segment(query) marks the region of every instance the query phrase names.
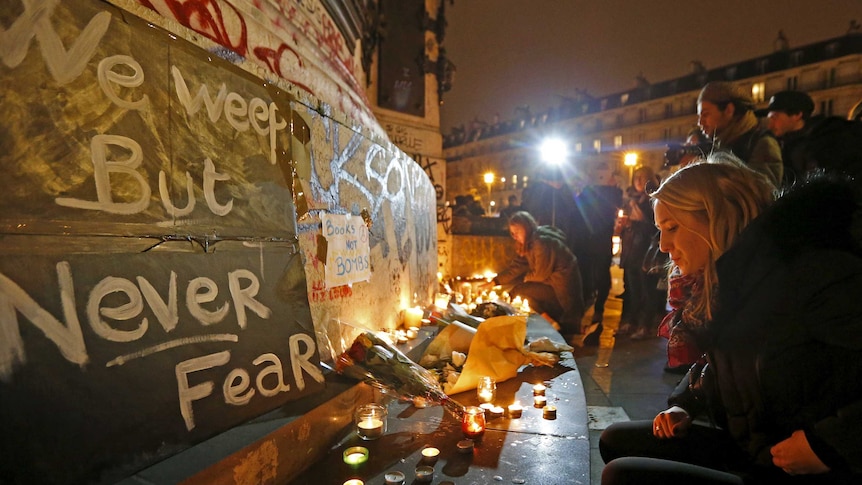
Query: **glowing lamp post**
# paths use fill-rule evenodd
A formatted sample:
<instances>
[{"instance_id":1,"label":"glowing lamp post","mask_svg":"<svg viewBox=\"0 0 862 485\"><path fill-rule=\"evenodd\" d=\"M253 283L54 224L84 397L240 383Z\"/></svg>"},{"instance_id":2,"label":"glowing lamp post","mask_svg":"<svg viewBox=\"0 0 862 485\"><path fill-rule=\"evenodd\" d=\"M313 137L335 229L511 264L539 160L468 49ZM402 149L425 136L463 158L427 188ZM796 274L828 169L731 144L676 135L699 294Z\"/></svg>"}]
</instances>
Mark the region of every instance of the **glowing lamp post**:
<instances>
[{"instance_id":1,"label":"glowing lamp post","mask_svg":"<svg viewBox=\"0 0 862 485\"><path fill-rule=\"evenodd\" d=\"M492 186L495 180L495 176L493 172L486 172L483 177L484 181L487 186L488 190L488 195L489 203L487 211L489 216L491 214L494 203L491 199L491 194Z\"/></svg>"},{"instance_id":2,"label":"glowing lamp post","mask_svg":"<svg viewBox=\"0 0 862 485\"><path fill-rule=\"evenodd\" d=\"M563 164L568 156L568 149L566 143L560 139L556 138L547 138L542 143L540 147L541 158L546 164L557 167ZM556 196L552 197L551 218L551 225L556 226L555 215Z\"/></svg>"}]
</instances>

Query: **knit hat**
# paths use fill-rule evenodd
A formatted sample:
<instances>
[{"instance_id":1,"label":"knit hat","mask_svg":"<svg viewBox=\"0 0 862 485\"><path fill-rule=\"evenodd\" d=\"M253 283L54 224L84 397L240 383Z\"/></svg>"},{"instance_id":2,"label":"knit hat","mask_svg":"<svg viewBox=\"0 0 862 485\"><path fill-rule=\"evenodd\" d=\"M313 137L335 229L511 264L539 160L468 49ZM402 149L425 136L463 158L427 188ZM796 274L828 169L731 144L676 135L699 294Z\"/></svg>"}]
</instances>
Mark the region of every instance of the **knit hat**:
<instances>
[{"instance_id":1,"label":"knit hat","mask_svg":"<svg viewBox=\"0 0 862 485\"><path fill-rule=\"evenodd\" d=\"M706 84L702 89L698 98L698 103L705 101L717 105L733 102L749 109L753 109L755 104L749 92L745 89L728 82L722 81L714 81Z\"/></svg>"}]
</instances>

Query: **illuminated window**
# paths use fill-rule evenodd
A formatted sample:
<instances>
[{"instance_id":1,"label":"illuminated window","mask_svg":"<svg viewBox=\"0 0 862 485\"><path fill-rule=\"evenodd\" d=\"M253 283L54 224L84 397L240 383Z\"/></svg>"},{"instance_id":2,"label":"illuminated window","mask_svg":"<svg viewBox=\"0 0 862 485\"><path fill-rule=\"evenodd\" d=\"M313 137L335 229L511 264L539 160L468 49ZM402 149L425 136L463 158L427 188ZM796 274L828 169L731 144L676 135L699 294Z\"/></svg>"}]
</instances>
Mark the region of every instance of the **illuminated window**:
<instances>
[{"instance_id":1,"label":"illuminated window","mask_svg":"<svg viewBox=\"0 0 862 485\"><path fill-rule=\"evenodd\" d=\"M593 142L593 148L596 152L600 152L601 150L601 140L599 139L595 139Z\"/></svg>"},{"instance_id":2,"label":"illuminated window","mask_svg":"<svg viewBox=\"0 0 862 485\"><path fill-rule=\"evenodd\" d=\"M528 185L529 181L529 177L525 175L523 178L522 187L526 188Z\"/></svg>"},{"instance_id":3,"label":"illuminated window","mask_svg":"<svg viewBox=\"0 0 862 485\"><path fill-rule=\"evenodd\" d=\"M512 183L512 185L511 183L513 189L517 188L518 184L518 175L513 175L511 179Z\"/></svg>"},{"instance_id":4,"label":"illuminated window","mask_svg":"<svg viewBox=\"0 0 862 485\"><path fill-rule=\"evenodd\" d=\"M623 139L622 135L616 135L614 138L614 146L615 148L619 148L621 147L623 143Z\"/></svg>"},{"instance_id":5,"label":"illuminated window","mask_svg":"<svg viewBox=\"0 0 862 485\"><path fill-rule=\"evenodd\" d=\"M579 153L582 152L583 144L580 142L579 142L575 144L575 151Z\"/></svg>"},{"instance_id":6,"label":"illuminated window","mask_svg":"<svg viewBox=\"0 0 862 485\"><path fill-rule=\"evenodd\" d=\"M629 94L627 93L625 93L621 95L620 99L620 103L623 105L624 105L628 102L629 98Z\"/></svg>"},{"instance_id":7,"label":"illuminated window","mask_svg":"<svg viewBox=\"0 0 862 485\"><path fill-rule=\"evenodd\" d=\"M753 83L751 92L754 103L763 102L765 99L765 85L763 82Z\"/></svg>"}]
</instances>

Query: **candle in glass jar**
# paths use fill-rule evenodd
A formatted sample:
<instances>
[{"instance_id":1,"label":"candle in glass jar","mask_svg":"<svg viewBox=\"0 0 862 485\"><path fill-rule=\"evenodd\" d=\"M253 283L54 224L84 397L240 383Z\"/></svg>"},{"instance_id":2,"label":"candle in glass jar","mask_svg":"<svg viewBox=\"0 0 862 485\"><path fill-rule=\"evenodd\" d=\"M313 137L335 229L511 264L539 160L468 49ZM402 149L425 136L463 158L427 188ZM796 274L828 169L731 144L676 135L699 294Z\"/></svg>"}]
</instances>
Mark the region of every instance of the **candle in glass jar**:
<instances>
[{"instance_id":1,"label":"candle in glass jar","mask_svg":"<svg viewBox=\"0 0 862 485\"><path fill-rule=\"evenodd\" d=\"M411 307L404 310L404 327L410 327L412 326L417 327L421 325L421 321L424 313L422 309L418 307Z\"/></svg>"},{"instance_id":2,"label":"candle in glass jar","mask_svg":"<svg viewBox=\"0 0 862 485\"><path fill-rule=\"evenodd\" d=\"M359 434L363 436L366 439L379 438L383 433L383 421L372 417L368 417L360 421L357 425Z\"/></svg>"},{"instance_id":3,"label":"candle in glass jar","mask_svg":"<svg viewBox=\"0 0 862 485\"><path fill-rule=\"evenodd\" d=\"M465 409L462 421L462 431L467 438L476 438L482 436L485 430L485 417L484 410L475 406L470 406Z\"/></svg>"},{"instance_id":4,"label":"candle in glass jar","mask_svg":"<svg viewBox=\"0 0 862 485\"><path fill-rule=\"evenodd\" d=\"M479 377L479 381L477 385L477 394L478 400L482 403L489 403L493 401L496 395L496 381L491 377L487 376Z\"/></svg>"},{"instance_id":5,"label":"candle in glass jar","mask_svg":"<svg viewBox=\"0 0 862 485\"><path fill-rule=\"evenodd\" d=\"M356 410L354 417L355 430L357 435L364 440L373 440L379 438L385 434L387 417L388 413L386 407L375 403L360 405Z\"/></svg>"}]
</instances>

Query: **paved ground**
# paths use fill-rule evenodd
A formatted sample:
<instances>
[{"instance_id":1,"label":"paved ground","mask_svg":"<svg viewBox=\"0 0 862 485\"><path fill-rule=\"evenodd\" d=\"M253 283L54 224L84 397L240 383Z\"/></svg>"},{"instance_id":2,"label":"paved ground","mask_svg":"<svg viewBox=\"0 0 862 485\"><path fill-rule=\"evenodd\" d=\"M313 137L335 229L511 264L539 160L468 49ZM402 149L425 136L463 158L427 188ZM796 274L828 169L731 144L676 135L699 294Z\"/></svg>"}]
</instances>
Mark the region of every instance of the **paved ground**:
<instances>
[{"instance_id":1,"label":"paved ground","mask_svg":"<svg viewBox=\"0 0 862 485\"><path fill-rule=\"evenodd\" d=\"M613 296L622 292L621 271L615 267L612 271L614 284L604 312L604 329L599 347L577 347L574 353L584 387L590 420L591 470L591 484L599 485L603 465L597 446L601 431L611 422L629 420L651 419L660 411L666 409L666 398L681 377L664 372L666 340L658 336L638 341L623 337L616 339L612 336L619 324L622 301ZM591 315L586 315L587 322Z\"/></svg>"}]
</instances>

